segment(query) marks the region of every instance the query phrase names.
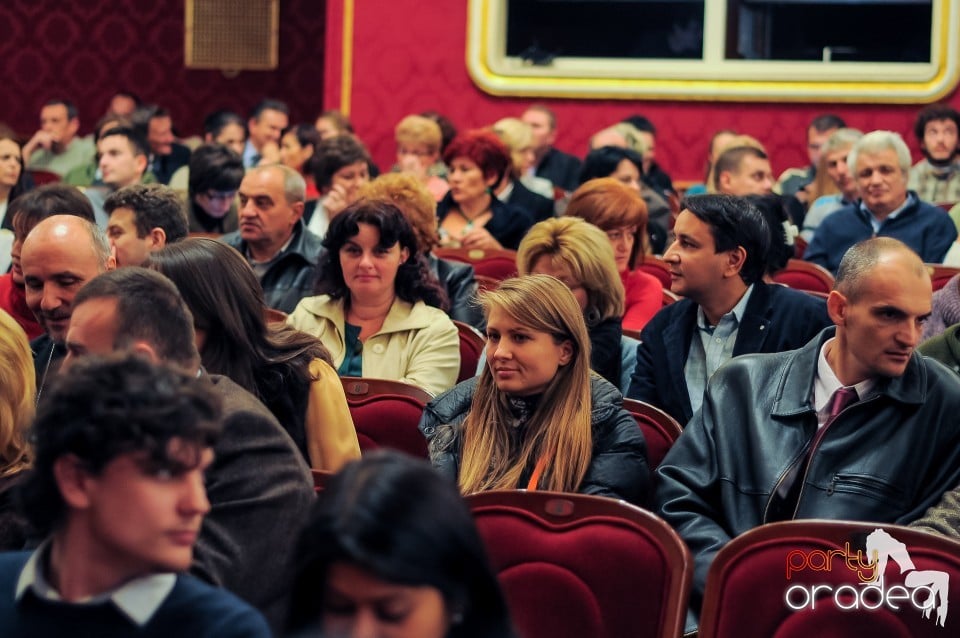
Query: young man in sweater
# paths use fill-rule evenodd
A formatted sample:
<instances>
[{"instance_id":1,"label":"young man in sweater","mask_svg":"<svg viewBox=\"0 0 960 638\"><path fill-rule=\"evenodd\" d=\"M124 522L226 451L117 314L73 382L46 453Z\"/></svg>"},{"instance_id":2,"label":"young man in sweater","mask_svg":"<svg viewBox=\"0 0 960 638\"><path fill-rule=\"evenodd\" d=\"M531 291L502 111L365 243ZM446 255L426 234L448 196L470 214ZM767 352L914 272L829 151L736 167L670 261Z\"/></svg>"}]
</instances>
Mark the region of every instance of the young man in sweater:
<instances>
[{"instance_id":1,"label":"young man in sweater","mask_svg":"<svg viewBox=\"0 0 960 638\"><path fill-rule=\"evenodd\" d=\"M65 635L110 637L118 636L271 636L265 620L258 612L231 594L183 574L191 565L193 550L205 514L211 509L204 486L204 472L213 460L212 448L220 433L220 400L205 380L129 355L77 362L53 383L39 408L33 432L35 454L34 467L21 486L24 512L38 532L49 535L36 551L0 555L0 625L6 638Z\"/></svg>"}]
</instances>

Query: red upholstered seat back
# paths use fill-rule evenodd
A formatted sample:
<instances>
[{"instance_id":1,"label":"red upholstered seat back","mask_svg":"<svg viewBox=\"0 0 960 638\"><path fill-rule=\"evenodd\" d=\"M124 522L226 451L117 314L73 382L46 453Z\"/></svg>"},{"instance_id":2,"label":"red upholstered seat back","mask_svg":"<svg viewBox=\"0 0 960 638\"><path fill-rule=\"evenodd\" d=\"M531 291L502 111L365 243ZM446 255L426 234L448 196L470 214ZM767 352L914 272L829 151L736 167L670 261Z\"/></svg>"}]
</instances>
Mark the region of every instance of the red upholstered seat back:
<instances>
[{"instance_id":1,"label":"red upholstered seat back","mask_svg":"<svg viewBox=\"0 0 960 638\"><path fill-rule=\"evenodd\" d=\"M635 269L651 275L655 277L660 281L663 288L669 290L671 286L671 279L668 265L659 257L649 255L645 255L636 265Z\"/></svg>"},{"instance_id":2,"label":"red upholstered seat back","mask_svg":"<svg viewBox=\"0 0 960 638\"><path fill-rule=\"evenodd\" d=\"M828 293L833 289L834 279L830 272L818 265L797 259L790 259L786 267L773 275L774 281L792 288L799 290Z\"/></svg>"},{"instance_id":3,"label":"red upholstered seat back","mask_svg":"<svg viewBox=\"0 0 960 638\"><path fill-rule=\"evenodd\" d=\"M427 458L427 447L425 439L417 428L425 405L431 399L430 395L421 389L401 382L378 379L343 377L342 381L361 450L365 451L383 447L399 450L418 457Z\"/></svg>"},{"instance_id":4,"label":"red upholstered seat back","mask_svg":"<svg viewBox=\"0 0 960 638\"><path fill-rule=\"evenodd\" d=\"M468 263L472 265L476 274L495 279L499 281L517 275L516 251L503 249L497 250L453 248L437 248L432 252L439 258Z\"/></svg>"},{"instance_id":5,"label":"red upholstered seat back","mask_svg":"<svg viewBox=\"0 0 960 638\"><path fill-rule=\"evenodd\" d=\"M651 471L658 466L683 430L680 424L668 414L653 406L636 400L624 399L623 406L636 420L644 436L647 448L648 465Z\"/></svg>"},{"instance_id":6,"label":"red upholstered seat back","mask_svg":"<svg viewBox=\"0 0 960 638\"><path fill-rule=\"evenodd\" d=\"M960 273L960 268L945 266L938 264L926 264L931 279L933 291L941 290L951 278Z\"/></svg>"},{"instance_id":7,"label":"red upholstered seat back","mask_svg":"<svg viewBox=\"0 0 960 638\"><path fill-rule=\"evenodd\" d=\"M453 323L457 326L460 343L460 368L457 383L475 376L486 342L485 337L476 329L465 323L454 320Z\"/></svg>"},{"instance_id":8,"label":"red upholstered seat back","mask_svg":"<svg viewBox=\"0 0 960 638\"><path fill-rule=\"evenodd\" d=\"M709 572L699 634L701 638L807 638L859 636L870 637L926 637L956 635L960 618L948 615L943 629L935 623L936 611L927 619L907 601L897 612L885 607L874 610L840 608L853 606L859 602L853 592L863 589L862 579L850 568L845 556L855 556L858 549L865 563L871 563L864 546L867 535L881 528L904 546L914 567L903 573L895 560L889 560L884 576L885 590L901 585L913 578L925 579L929 571L946 572L949 582L947 602L960 601L960 543L905 527L875 523L831 521L791 521L757 528L735 539L719 552ZM809 592L811 587L819 586L812 606L806 594L795 590L791 599L801 610L791 610L784 601L789 587L799 585ZM788 559L795 566L788 581L786 575ZM861 572L868 580L874 573L869 567ZM876 605L879 598L871 596L867 601L870 606ZM821 559L834 551L829 565Z\"/></svg>"},{"instance_id":9,"label":"red upholstered seat back","mask_svg":"<svg viewBox=\"0 0 960 638\"><path fill-rule=\"evenodd\" d=\"M690 556L679 536L660 519L646 511L620 501L599 497L541 492L486 492L467 497L479 529L503 588L518 632L524 638L553 638L557 636L622 637L638 638L679 635L687 602L691 571Z\"/></svg>"}]
</instances>

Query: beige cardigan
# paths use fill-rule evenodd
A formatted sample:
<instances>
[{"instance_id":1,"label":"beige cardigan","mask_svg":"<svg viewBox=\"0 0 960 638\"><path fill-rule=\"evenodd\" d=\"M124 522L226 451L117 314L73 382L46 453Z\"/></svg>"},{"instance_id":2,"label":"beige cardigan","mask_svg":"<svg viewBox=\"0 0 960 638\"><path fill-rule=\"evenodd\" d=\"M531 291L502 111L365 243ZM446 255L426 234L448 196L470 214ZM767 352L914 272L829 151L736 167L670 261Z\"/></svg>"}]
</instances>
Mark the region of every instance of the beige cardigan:
<instances>
[{"instance_id":1,"label":"beige cardigan","mask_svg":"<svg viewBox=\"0 0 960 638\"><path fill-rule=\"evenodd\" d=\"M453 387L458 377L460 361L458 329L443 311L420 302L410 304L396 298L380 330L365 340L362 353L362 371L364 377L398 380L418 386L435 396ZM343 300L332 300L326 295L303 298L288 319L290 325L319 338L331 353L335 368L339 368L345 357L344 327L345 323Z\"/></svg>"}]
</instances>

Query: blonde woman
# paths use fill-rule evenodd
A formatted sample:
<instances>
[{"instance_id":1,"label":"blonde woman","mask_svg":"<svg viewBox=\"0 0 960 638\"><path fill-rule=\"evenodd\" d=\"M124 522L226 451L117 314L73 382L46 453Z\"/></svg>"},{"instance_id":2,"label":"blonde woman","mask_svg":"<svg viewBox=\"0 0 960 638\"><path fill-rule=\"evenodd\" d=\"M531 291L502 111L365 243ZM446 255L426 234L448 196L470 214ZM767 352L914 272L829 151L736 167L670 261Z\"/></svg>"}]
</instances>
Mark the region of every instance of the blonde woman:
<instances>
[{"instance_id":1,"label":"blonde woman","mask_svg":"<svg viewBox=\"0 0 960 638\"><path fill-rule=\"evenodd\" d=\"M517 264L519 274L544 274L553 276L568 286L577 301L586 322L591 349L590 365L593 370L615 385L620 383L620 354L622 330L621 319L624 309L624 291L610 242L603 231L580 218L566 217L543 221L533 226L519 246Z\"/></svg>"},{"instance_id":2,"label":"blonde woman","mask_svg":"<svg viewBox=\"0 0 960 638\"><path fill-rule=\"evenodd\" d=\"M450 187L445 180L430 173L430 169L439 161L442 135L439 125L431 119L418 115L408 115L399 122L395 130L395 138L397 146L397 169L402 173L410 174L418 178L430 192L434 202L441 201Z\"/></svg>"},{"instance_id":3,"label":"blonde woman","mask_svg":"<svg viewBox=\"0 0 960 638\"><path fill-rule=\"evenodd\" d=\"M457 482L463 494L499 489L534 489L602 495L640 504L648 503L652 488L643 436L630 415L622 407L619 391L589 369L590 345L580 306L567 286L552 276L536 275L506 279L497 290L481 293L480 299L487 321L486 367L478 377L466 381L428 404L419 427L429 441L431 461L438 470Z\"/></svg>"},{"instance_id":4,"label":"blonde woman","mask_svg":"<svg viewBox=\"0 0 960 638\"><path fill-rule=\"evenodd\" d=\"M0 359L5 363L0 368L0 551L22 549L25 539L25 530L23 522L16 512L11 489L19 480L30 463L29 451L25 438L25 432L34 415L35 388L35 375L31 353L26 335L21 327L9 314L0 309Z\"/></svg>"},{"instance_id":5,"label":"blonde woman","mask_svg":"<svg viewBox=\"0 0 960 638\"><path fill-rule=\"evenodd\" d=\"M547 179L530 174L530 169L535 165L536 157L534 146L534 136L531 126L518 118L510 117L500 119L491 127L493 131L509 149L512 162L512 170L509 174L513 180L518 181L527 189L540 196L552 201L554 197L554 191L552 183Z\"/></svg>"}]
</instances>

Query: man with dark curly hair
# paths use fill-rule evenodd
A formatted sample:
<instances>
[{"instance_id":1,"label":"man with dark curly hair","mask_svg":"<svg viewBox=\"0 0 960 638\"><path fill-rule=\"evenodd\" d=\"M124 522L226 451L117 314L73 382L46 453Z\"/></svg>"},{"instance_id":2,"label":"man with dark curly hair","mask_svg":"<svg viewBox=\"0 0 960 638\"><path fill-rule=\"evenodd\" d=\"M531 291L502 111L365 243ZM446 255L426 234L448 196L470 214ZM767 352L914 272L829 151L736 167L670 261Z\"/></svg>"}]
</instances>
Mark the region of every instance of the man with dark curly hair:
<instances>
[{"instance_id":1,"label":"man with dark curly hair","mask_svg":"<svg viewBox=\"0 0 960 638\"><path fill-rule=\"evenodd\" d=\"M188 236L187 218L184 203L179 195L170 187L154 184L135 184L120 189L110 194L104 202L104 210L109 216L107 231L111 246L115 249L118 266L139 266L144 264L151 253Z\"/></svg>"}]
</instances>

